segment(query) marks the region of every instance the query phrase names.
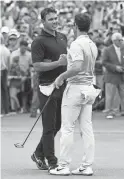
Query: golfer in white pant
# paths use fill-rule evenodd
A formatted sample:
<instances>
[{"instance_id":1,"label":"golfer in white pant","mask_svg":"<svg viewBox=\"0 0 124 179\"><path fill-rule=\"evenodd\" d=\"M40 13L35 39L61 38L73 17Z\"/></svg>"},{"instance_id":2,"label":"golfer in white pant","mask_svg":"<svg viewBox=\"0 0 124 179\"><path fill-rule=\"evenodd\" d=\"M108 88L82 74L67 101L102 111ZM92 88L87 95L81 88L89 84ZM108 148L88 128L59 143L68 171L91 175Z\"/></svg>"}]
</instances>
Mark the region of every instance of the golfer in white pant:
<instances>
[{"instance_id":1,"label":"golfer in white pant","mask_svg":"<svg viewBox=\"0 0 124 179\"><path fill-rule=\"evenodd\" d=\"M97 48L93 41L88 37L87 33L90 27L90 20L88 15L80 13L75 16L74 32L76 36L76 40L72 42L69 51L68 49L67 60L68 64L67 71L63 73L55 80L55 85L58 89L63 83L66 79L68 82L67 86L64 92L62 103L62 124L61 128L60 149L60 159L58 165L58 167L50 169L50 174L59 175L69 175L70 173L69 165L71 160L70 156L73 142L73 137L75 124L78 119L80 128L82 134L82 138L84 147L84 152L81 165L76 170L72 171L72 174L93 175L92 165L94 160L94 135L92 125L92 105L96 97L96 90L93 86L93 75L95 62L97 55Z\"/></svg>"}]
</instances>

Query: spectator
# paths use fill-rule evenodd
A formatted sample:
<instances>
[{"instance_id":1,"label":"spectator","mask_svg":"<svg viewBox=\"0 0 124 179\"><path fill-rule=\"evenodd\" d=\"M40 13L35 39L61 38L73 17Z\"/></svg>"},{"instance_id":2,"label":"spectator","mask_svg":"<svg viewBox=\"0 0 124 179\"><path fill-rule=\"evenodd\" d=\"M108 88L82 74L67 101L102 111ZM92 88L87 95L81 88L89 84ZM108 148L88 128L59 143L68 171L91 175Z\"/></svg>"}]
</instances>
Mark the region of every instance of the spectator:
<instances>
[{"instance_id":1,"label":"spectator","mask_svg":"<svg viewBox=\"0 0 124 179\"><path fill-rule=\"evenodd\" d=\"M7 10L3 13L5 13L3 18L2 19L2 25L5 26L10 27L8 28L13 28L15 24L14 21L13 17L11 13L12 12L8 10L10 9L5 9Z\"/></svg>"},{"instance_id":2,"label":"spectator","mask_svg":"<svg viewBox=\"0 0 124 179\"><path fill-rule=\"evenodd\" d=\"M21 76L21 82L22 82L21 87L19 84L19 90L18 87L18 83L16 79L17 86L15 95L17 96L17 93L22 92L22 102L23 112L25 112L29 111L29 109L28 100L30 95L29 92L31 91L30 82L30 78L29 80L30 74L30 65L32 64L31 55L29 51L27 51L28 43L26 41L22 41L21 40L20 45L19 49L18 49L11 54L11 64L15 63L14 62L14 60L18 59L18 63L20 70L20 75L18 76ZM15 87L14 85L14 89L15 91ZM20 80L20 79L18 80L19 82ZM12 84L11 87L12 89ZM11 89L10 92L11 94ZM15 83L15 80L14 81Z\"/></svg>"},{"instance_id":3,"label":"spectator","mask_svg":"<svg viewBox=\"0 0 124 179\"><path fill-rule=\"evenodd\" d=\"M1 113L4 114L8 114L9 112L9 103L8 88L7 80L8 76L8 73L10 61L10 52L4 44L4 39L1 33L0 36L0 42L1 40L0 49L0 67L1 83Z\"/></svg>"},{"instance_id":4,"label":"spectator","mask_svg":"<svg viewBox=\"0 0 124 179\"><path fill-rule=\"evenodd\" d=\"M113 33L111 28L110 30L107 34L105 39L104 42L105 45L108 46L112 45L112 41L111 38Z\"/></svg>"},{"instance_id":5,"label":"spectator","mask_svg":"<svg viewBox=\"0 0 124 179\"><path fill-rule=\"evenodd\" d=\"M8 35L8 49L9 49L11 53L16 50L17 50L19 46L18 37L19 39L19 34L17 30L15 29L11 29Z\"/></svg>"},{"instance_id":6,"label":"spectator","mask_svg":"<svg viewBox=\"0 0 124 179\"><path fill-rule=\"evenodd\" d=\"M33 91L32 100L31 109L31 113L30 117L36 117L37 115L37 111L39 108L39 103L38 92L37 94L38 88L37 90L38 86L38 73L35 71L34 70L33 66L31 72L32 76L31 74L32 80L32 87Z\"/></svg>"},{"instance_id":7,"label":"spectator","mask_svg":"<svg viewBox=\"0 0 124 179\"><path fill-rule=\"evenodd\" d=\"M11 106L11 110L12 112L16 112L20 111L20 105L17 95L21 90L21 70L19 64L19 58L20 57L16 56L14 57L13 58L10 66L9 81L10 79L9 86L10 100Z\"/></svg>"},{"instance_id":8,"label":"spectator","mask_svg":"<svg viewBox=\"0 0 124 179\"><path fill-rule=\"evenodd\" d=\"M102 110L104 109L105 101L104 87L103 72L102 57L104 47L104 43L103 40L98 39L100 40L98 41L96 41L96 45L98 49L98 55L96 59L95 66L95 80L96 86L100 88L101 90L100 94L99 95L96 99L93 105L93 110Z\"/></svg>"},{"instance_id":9,"label":"spectator","mask_svg":"<svg viewBox=\"0 0 124 179\"><path fill-rule=\"evenodd\" d=\"M92 13L94 13L92 17L92 25L93 27L91 28L96 29L100 29L102 26L103 12L104 9L103 8L100 3L101 2L96 2L95 6L97 7L94 8L94 12Z\"/></svg>"},{"instance_id":10,"label":"spectator","mask_svg":"<svg viewBox=\"0 0 124 179\"><path fill-rule=\"evenodd\" d=\"M32 66L31 71L31 85L33 93L32 94L31 110L31 114L30 117L36 117L37 115L37 111L39 108L40 102L39 104L38 91L38 74L34 69ZM34 40L38 37L38 33L36 32L34 32L33 35L33 40Z\"/></svg>"},{"instance_id":11,"label":"spectator","mask_svg":"<svg viewBox=\"0 0 124 179\"><path fill-rule=\"evenodd\" d=\"M20 26L20 33L25 33L29 34L29 24L25 22L22 22Z\"/></svg>"},{"instance_id":12,"label":"spectator","mask_svg":"<svg viewBox=\"0 0 124 179\"><path fill-rule=\"evenodd\" d=\"M8 44L8 40L9 28L7 26L3 26L1 29L1 32L4 38L4 43L6 47Z\"/></svg>"},{"instance_id":13,"label":"spectator","mask_svg":"<svg viewBox=\"0 0 124 179\"><path fill-rule=\"evenodd\" d=\"M95 65L95 69L96 81L96 85L103 90L103 73L102 58L102 54L104 46L104 42L101 40L102 41L97 41L96 45L98 49L98 54Z\"/></svg>"},{"instance_id":14,"label":"spectator","mask_svg":"<svg viewBox=\"0 0 124 179\"><path fill-rule=\"evenodd\" d=\"M112 40L113 44L105 49L104 51L103 58L103 65L105 66L106 70L104 78L106 85L105 83L106 91L106 104L107 104L106 108L108 109L108 113L106 117L109 119L111 119L115 116L116 112L113 108L112 104L113 104L114 97L116 93L116 89L118 90L121 101L121 114L123 117L124 113L124 76L124 47L122 44L122 35L119 33L114 33L112 36Z\"/></svg>"},{"instance_id":15,"label":"spectator","mask_svg":"<svg viewBox=\"0 0 124 179\"><path fill-rule=\"evenodd\" d=\"M29 34L31 38L32 36L34 31L37 25L38 26L39 26L41 22L38 18L38 16L37 12L38 14L37 10L33 9L30 13L30 18L31 16L30 23L30 29Z\"/></svg>"}]
</instances>

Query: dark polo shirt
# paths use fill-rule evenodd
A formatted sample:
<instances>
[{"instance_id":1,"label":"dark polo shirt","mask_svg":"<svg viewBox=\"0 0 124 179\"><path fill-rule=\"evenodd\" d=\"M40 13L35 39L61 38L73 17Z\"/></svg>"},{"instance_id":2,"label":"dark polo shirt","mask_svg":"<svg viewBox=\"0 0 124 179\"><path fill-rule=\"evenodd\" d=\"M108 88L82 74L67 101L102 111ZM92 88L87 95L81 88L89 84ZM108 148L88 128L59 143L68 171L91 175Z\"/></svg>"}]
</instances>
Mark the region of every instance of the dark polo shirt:
<instances>
[{"instance_id":1,"label":"dark polo shirt","mask_svg":"<svg viewBox=\"0 0 124 179\"><path fill-rule=\"evenodd\" d=\"M61 33L57 32L56 31L56 36L54 36L50 34L43 30L42 31L41 35L36 38L32 43L31 47L32 59L33 63L38 62L45 62L45 59L49 59L50 61L48 62L53 62L58 60L60 55L62 54L66 54L67 52L67 39L65 35ZM62 66L63 67L59 67L52 70L43 72L39 72L39 82L40 84L47 83L51 83L62 73L66 70L66 67Z\"/></svg>"}]
</instances>

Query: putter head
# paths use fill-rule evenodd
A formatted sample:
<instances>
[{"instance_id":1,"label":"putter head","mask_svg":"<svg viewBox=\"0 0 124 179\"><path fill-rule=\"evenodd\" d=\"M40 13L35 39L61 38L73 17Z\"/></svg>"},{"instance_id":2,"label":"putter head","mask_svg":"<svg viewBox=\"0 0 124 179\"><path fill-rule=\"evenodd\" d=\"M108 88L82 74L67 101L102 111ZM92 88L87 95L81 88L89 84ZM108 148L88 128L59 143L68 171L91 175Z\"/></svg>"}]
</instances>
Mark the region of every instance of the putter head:
<instances>
[{"instance_id":1,"label":"putter head","mask_svg":"<svg viewBox=\"0 0 124 179\"><path fill-rule=\"evenodd\" d=\"M24 148L24 145L19 143L13 145L17 148Z\"/></svg>"}]
</instances>

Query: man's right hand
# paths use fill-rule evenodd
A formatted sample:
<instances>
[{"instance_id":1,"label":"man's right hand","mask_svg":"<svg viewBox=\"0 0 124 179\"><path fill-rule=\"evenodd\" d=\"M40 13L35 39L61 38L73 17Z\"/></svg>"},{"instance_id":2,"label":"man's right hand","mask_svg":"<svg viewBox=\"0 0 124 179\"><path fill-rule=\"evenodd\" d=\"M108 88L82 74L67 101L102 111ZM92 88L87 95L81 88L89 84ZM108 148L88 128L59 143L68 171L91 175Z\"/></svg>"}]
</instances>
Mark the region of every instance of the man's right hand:
<instances>
[{"instance_id":1,"label":"man's right hand","mask_svg":"<svg viewBox=\"0 0 124 179\"><path fill-rule=\"evenodd\" d=\"M120 66L116 66L116 71L120 73L124 72L123 71L123 68Z\"/></svg>"},{"instance_id":2,"label":"man's right hand","mask_svg":"<svg viewBox=\"0 0 124 179\"><path fill-rule=\"evenodd\" d=\"M67 64L67 55L65 54L61 54L58 61L59 62L59 66L66 66Z\"/></svg>"}]
</instances>

